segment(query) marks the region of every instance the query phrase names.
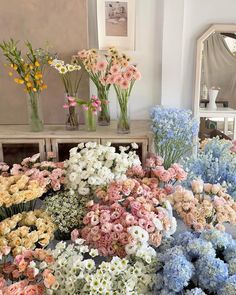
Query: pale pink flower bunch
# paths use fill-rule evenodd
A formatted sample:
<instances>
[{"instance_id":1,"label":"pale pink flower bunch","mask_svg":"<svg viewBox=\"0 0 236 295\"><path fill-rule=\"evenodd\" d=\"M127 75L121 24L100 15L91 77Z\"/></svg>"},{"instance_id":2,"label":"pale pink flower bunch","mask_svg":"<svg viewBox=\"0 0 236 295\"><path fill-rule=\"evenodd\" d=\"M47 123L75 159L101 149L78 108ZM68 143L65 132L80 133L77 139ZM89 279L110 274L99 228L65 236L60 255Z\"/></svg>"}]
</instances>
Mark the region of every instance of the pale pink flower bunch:
<instances>
[{"instance_id":1,"label":"pale pink flower bunch","mask_svg":"<svg viewBox=\"0 0 236 295\"><path fill-rule=\"evenodd\" d=\"M179 186L175 192L168 198L172 204L174 208L183 220L186 225L197 231L202 231L206 229L211 229L215 227L220 230L224 230L224 223L230 223L236 226L236 203L231 196L227 194L224 188L220 184L215 184L203 183L203 181L198 179L192 182L192 190L187 190Z\"/></svg>"},{"instance_id":2,"label":"pale pink flower bunch","mask_svg":"<svg viewBox=\"0 0 236 295\"><path fill-rule=\"evenodd\" d=\"M0 175L4 176L8 176L9 175L9 171L10 167L4 162L0 162Z\"/></svg>"},{"instance_id":3,"label":"pale pink flower bunch","mask_svg":"<svg viewBox=\"0 0 236 295\"><path fill-rule=\"evenodd\" d=\"M11 175L15 175L24 174L30 178L30 180L36 180L39 182L40 186L45 188L45 192L49 190L58 191L64 183L65 173L64 166L64 162L56 162L48 161L38 162L40 154L36 154L31 157L24 159L21 164L14 164L10 172Z\"/></svg>"},{"instance_id":4,"label":"pale pink flower bunch","mask_svg":"<svg viewBox=\"0 0 236 295\"><path fill-rule=\"evenodd\" d=\"M67 101L63 106L64 109L69 109L71 107L76 107L77 103L75 97L67 96Z\"/></svg>"},{"instance_id":5,"label":"pale pink flower bunch","mask_svg":"<svg viewBox=\"0 0 236 295\"><path fill-rule=\"evenodd\" d=\"M41 263L45 263L46 265L50 265L54 263L54 257L45 250L41 249L36 249L34 250L27 250L20 255L16 256L13 261L6 262L1 266L0 275L0 294L15 295L15 294L30 295L40 295L45 294L45 289L50 288L57 285L56 279L50 270L46 268L42 270L40 267Z\"/></svg>"},{"instance_id":6,"label":"pale pink flower bunch","mask_svg":"<svg viewBox=\"0 0 236 295\"><path fill-rule=\"evenodd\" d=\"M72 239L74 240L81 234L82 238L92 247L97 248L100 254L105 256L116 255L124 258L128 254L127 249L135 246L138 242L131 234L133 227L139 227L146 232L148 243L157 247L160 245L164 232L172 231L173 219L172 214L168 210L163 207L164 203L160 202L155 194L152 193L152 189L140 180L132 179L111 182L106 189L99 189L96 193L100 203L95 204L92 200L88 204L88 211L83 220L85 226L80 232L76 230L72 232Z\"/></svg>"}]
</instances>

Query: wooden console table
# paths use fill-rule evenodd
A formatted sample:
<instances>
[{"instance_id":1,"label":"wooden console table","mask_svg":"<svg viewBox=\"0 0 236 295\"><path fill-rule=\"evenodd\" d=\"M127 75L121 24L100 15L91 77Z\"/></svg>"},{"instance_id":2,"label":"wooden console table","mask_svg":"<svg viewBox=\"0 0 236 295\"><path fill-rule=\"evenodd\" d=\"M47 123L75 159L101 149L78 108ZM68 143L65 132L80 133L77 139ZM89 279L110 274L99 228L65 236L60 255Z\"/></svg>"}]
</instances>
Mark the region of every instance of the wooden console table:
<instances>
[{"instance_id":1,"label":"wooden console table","mask_svg":"<svg viewBox=\"0 0 236 295\"><path fill-rule=\"evenodd\" d=\"M131 134L117 134L116 126L116 122L112 121L110 126L98 126L96 132L87 132L82 124L78 131L69 131L65 130L65 126L55 125L46 125L43 132L30 132L28 125L0 125L0 162L3 161L10 164L21 162L23 158L31 156L36 153L40 153L41 160L45 160L48 152L54 152L56 156L56 160L63 161L69 157L69 150L73 147L82 142L97 141L95 142L103 144L107 142L111 142L113 146L117 147L120 145L128 145L133 142L137 143L139 147L137 152L143 162L146 157L148 152L152 150L152 135L150 129L150 121L131 121Z\"/></svg>"}]
</instances>

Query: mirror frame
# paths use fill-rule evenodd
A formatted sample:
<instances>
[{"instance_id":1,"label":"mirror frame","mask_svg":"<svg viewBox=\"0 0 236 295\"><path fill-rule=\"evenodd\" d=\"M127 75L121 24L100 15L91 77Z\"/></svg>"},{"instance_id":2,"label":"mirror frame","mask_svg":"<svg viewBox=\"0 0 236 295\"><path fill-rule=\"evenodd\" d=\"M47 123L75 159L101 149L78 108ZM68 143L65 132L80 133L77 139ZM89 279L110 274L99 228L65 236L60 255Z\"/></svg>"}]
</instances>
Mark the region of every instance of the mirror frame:
<instances>
[{"instance_id":1,"label":"mirror frame","mask_svg":"<svg viewBox=\"0 0 236 295\"><path fill-rule=\"evenodd\" d=\"M216 32L220 32L227 33L227 32L232 33L230 32L235 33L236 31L236 24L212 24L197 40L197 52L196 56L195 83L194 100L193 111L194 117L199 117L200 101L201 81L202 58L202 52L204 48L204 41L212 34Z\"/></svg>"}]
</instances>

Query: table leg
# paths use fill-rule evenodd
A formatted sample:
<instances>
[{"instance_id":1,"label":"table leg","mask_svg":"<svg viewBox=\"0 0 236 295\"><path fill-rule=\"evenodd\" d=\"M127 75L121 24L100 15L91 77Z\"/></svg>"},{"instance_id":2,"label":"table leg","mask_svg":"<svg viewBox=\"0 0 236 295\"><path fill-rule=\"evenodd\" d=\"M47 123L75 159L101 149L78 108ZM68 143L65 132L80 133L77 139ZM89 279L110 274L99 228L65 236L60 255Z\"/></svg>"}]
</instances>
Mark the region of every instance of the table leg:
<instances>
[{"instance_id":1,"label":"table leg","mask_svg":"<svg viewBox=\"0 0 236 295\"><path fill-rule=\"evenodd\" d=\"M233 134L233 140L235 140L236 138L236 115L234 118Z\"/></svg>"},{"instance_id":2,"label":"table leg","mask_svg":"<svg viewBox=\"0 0 236 295\"><path fill-rule=\"evenodd\" d=\"M228 135L228 118L224 118L224 134Z\"/></svg>"}]
</instances>

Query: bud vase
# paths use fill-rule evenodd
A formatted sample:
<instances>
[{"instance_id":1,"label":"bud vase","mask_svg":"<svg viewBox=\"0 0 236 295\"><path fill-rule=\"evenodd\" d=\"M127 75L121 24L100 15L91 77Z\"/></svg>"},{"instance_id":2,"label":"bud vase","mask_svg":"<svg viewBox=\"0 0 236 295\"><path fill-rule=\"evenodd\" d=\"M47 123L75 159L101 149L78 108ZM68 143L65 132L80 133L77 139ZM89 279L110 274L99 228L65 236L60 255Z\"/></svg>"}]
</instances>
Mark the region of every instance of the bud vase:
<instances>
[{"instance_id":1,"label":"bud vase","mask_svg":"<svg viewBox=\"0 0 236 295\"><path fill-rule=\"evenodd\" d=\"M98 116L98 124L101 126L109 126L110 124L110 113L109 108L108 91L104 88L100 89L99 88L97 92L98 98L101 102L101 111L99 111Z\"/></svg>"},{"instance_id":2,"label":"bud vase","mask_svg":"<svg viewBox=\"0 0 236 295\"><path fill-rule=\"evenodd\" d=\"M85 123L86 129L86 130L90 132L91 131L96 131L97 119L97 113L92 111L91 109L87 109L89 110L84 110Z\"/></svg>"},{"instance_id":3,"label":"bud vase","mask_svg":"<svg viewBox=\"0 0 236 295\"><path fill-rule=\"evenodd\" d=\"M125 100L121 99L118 98L117 115L117 132L120 134L126 134L130 133L130 109L129 100L127 97Z\"/></svg>"},{"instance_id":4,"label":"bud vase","mask_svg":"<svg viewBox=\"0 0 236 295\"><path fill-rule=\"evenodd\" d=\"M66 94L65 96L67 108L68 113L67 114L66 125L66 129L70 131L78 130L79 126L78 114L77 107L76 103L74 102L76 95L70 95Z\"/></svg>"},{"instance_id":5,"label":"bud vase","mask_svg":"<svg viewBox=\"0 0 236 295\"><path fill-rule=\"evenodd\" d=\"M34 132L38 132L42 131L44 127L43 122L42 109L41 105L41 101L40 92L28 92L27 95L27 102L28 114L28 118L30 129L30 130Z\"/></svg>"}]
</instances>

